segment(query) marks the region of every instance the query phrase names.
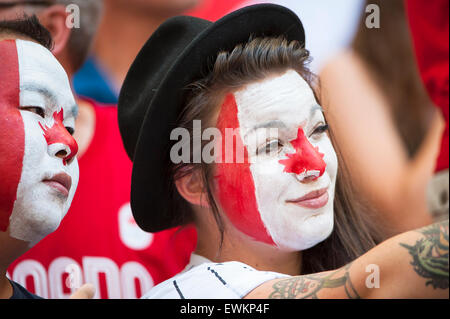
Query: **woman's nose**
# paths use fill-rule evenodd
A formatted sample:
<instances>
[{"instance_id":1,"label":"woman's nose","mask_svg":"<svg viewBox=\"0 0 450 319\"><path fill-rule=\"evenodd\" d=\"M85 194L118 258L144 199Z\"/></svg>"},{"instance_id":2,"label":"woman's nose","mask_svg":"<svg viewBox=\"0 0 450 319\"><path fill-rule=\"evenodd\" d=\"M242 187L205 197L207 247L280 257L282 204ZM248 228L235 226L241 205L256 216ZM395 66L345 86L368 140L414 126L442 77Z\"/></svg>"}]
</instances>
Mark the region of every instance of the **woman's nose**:
<instances>
[{"instance_id":1,"label":"woman's nose","mask_svg":"<svg viewBox=\"0 0 450 319\"><path fill-rule=\"evenodd\" d=\"M297 138L290 142L295 149L295 153L287 154L287 159L278 161L285 166L284 172L289 173L293 173L299 181L304 183L314 181L324 174L326 168L326 164L324 160L324 154L320 153L318 148L311 144L305 135L302 128L299 128Z\"/></svg>"},{"instance_id":2,"label":"woman's nose","mask_svg":"<svg viewBox=\"0 0 450 319\"><path fill-rule=\"evenodd\" d=\"M318 170L310 170L296 175L297 180L298 180L302 183L307 183L315 181L322 176L324 172L322 172Z\"/></svg>"}]
</instances>

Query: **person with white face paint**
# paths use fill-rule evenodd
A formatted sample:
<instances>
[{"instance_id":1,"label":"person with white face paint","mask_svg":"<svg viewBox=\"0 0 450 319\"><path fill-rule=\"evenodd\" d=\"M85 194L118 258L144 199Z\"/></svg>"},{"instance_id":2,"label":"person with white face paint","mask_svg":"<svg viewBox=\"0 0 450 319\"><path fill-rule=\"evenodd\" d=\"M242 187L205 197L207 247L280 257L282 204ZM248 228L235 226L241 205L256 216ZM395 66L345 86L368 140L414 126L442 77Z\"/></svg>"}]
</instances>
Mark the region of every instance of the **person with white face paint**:
<instances>
[{"instance_id":1,"label":"person with white face paint","mask_svg":"<svg viewBox=\"0 0 450 319\"><path fill-rule=\"evenodd\" d=\"M243 233L286 251L295 251L308 249L329 236L333 227L333 201L328 199L333 198L337 171L337 158L330 140L326 134L326 123L319 106L309 85L295 70L289 70L284 73L271 75L262 81L252 83L227 96L217 121L219 127L223 132L228 127L238 128L247 152L248 161L251 165L240 165L218 164L216 170L216 179L220 204L233 225ZM241 207L235 207L235 199L241 196L244 187L248 189L254 189L254 195L246 199ZM262 139L257 136L266 133L268 128L276 128L276 136L269 136ZM236 118L229 120L230 114L235 114ZM230 149L224 148L223 151L233 153ZM261 227L254 227L257 220ZM234 179L237 174L239 178Z\"/></svg>"},{"instance_id":2,"label":"person with white face paint","mask_svg":"<svg viewBox=\"0 0 450 319\"><path fill-rule=\"evenodd\" d=\"M0 298L32 298L36 297L17 284L7 279L5 275L8 265L46 236L57 229L69 208L77 187L79 176L77 158L78 145L72 136L77 108L66 73L48 49L52 43L50 35L38 22L36 18L0 23L0 55L2 63L0 67L0 174L2 181L0 188Z\"/></svg>"},{"instance_id":3,"label":"person with white face paint","mask_svg":"<svg viewBox=\"0 0 450 319\"><path fill-rule=\"evenodd\" d=\"M125 147L133 163L131 204L134 216L140 227L147 231L158 231L173 226L194 223L198 234L197 246L189 264L183 272L151 289L143 298L371 298L448 297L448 221L414 233L406 233L377 246L379 231L370 224L353 194L343 160L335 149L336 145L312 86L314 78L307 68L309 53L304 47L304 31L298 17L288 9L275 5L255 5L233 12L215 23L195 18L179 17L169 20L160 27L141 50L126 78L119 100L119 123ZM194 121L201 121L203 130L210 128L218 129L221 138L214 140L214 162L195 161L211 142L203 133L200 147L196 138ZM367 267L376 264L383 273L378 286L366 285ZM172 161L171 148L181 142L189 153L183 162ZM188 133L188 141L173 141L171 131L183 127ZM425 244L434 252L419 257L417 253ZM232 142L226 141L229 130L234 132ZM428 286L423 277L430 279Z\"/></svg>"},{"instance_id":4,"label":"person with white face paint","mask_svg":"<svg viewBox=\"0 0 450 319\"><path fill-rule=\"evenodd\" d=\"M10 278L41 297L53 299L67 299L84 282L93 283L96 289L95 299L138 298L154 285L173 276L185 267L195 246L195 229L171 229L155 234L144 233L135 223L130 208L130 177L132 165L125 152L121 141L117 120L117 105L104 105L83 96L75 96L78 108L74 137L78 144L77 160L82 177L70 209L57 231L51 234L13 262L6 272ZM7 8L3 9L0 1L0 20L10 20L18 16L35 14L46 29L51 33L54 43L51 51L66 72L70 81L87 56L102 13L102 1L70 0L54 0L38 6L36 2L8 2ZM74 6L79 7L80 28L73 28L65 22L71 19ZM171 253L160 254L162 248Z\"/></svg>"}]
</instances>

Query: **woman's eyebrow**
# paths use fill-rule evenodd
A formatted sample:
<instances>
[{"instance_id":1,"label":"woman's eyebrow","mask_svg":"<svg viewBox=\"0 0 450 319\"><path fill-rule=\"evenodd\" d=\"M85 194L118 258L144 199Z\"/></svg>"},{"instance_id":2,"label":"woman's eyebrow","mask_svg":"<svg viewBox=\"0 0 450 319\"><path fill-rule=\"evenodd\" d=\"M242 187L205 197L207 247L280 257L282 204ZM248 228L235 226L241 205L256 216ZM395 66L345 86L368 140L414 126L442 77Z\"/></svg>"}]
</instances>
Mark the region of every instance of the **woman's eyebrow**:
<instances>
[{"instance_id":1,"label":"woman's eyebrow","mask_svg":"<svg viewBox=\"0 0 450 319\"><path fill-rule=\"evenodd\" d=\"M276 128L283 129L287 128L286 124L282 121L278 120L272 120L259 124L258 124L252 127L245 135L246 136L255 131L261 128Z\"/></svg>"},{"instance_id":2,"label":"woman's eyebrow","mask_svg":"<svg viewBox=\"0 0 450 319\"><path fill-rule=\"evenodd\" d=\"M272 128L285 129L288 127L287 126L283 121L279 120L271 120L254 126L250 129L248 131L245 135L246 136L255 131L261 128ZM320 105L316 104L311 107L309 117L312 118L317 111L319 111L323 113L323 109Z\"/></svg>"},{"instance_id":3,"label":"woman's eyebrow","mask_svg":"<svg viewBox=\"0 0 450 319\"><path fill-rule=\"evenodd\" d=\"M273 121L263 122L265 123L255 125L251 130L256 130L260 128L285 128L287 127L285 123L283 121L279 120L271 120Z\"/></svg>"}]
</instances>

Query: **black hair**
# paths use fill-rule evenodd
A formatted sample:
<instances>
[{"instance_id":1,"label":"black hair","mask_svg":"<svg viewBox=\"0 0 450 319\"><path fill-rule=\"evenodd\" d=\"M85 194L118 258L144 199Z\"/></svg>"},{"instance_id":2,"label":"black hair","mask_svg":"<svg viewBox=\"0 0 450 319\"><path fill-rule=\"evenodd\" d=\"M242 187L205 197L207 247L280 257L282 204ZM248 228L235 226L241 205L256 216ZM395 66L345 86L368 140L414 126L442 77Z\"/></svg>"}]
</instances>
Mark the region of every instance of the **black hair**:
<instances>
[{"instance_id":1,"label":"black hair","mask_svg":"<svg viewBox=\"0 0 450 319\"><path fill-rule=\"evenodd\" d=\"M53 49L53 40L49 31L43 26L41 24L36 16L32 15L33 16L24 16L20 18L12 20L4 20L0 21L0 33L5 32L25 36L35 41L43 46L49 50Z\"/></svg>"}]
</instances>

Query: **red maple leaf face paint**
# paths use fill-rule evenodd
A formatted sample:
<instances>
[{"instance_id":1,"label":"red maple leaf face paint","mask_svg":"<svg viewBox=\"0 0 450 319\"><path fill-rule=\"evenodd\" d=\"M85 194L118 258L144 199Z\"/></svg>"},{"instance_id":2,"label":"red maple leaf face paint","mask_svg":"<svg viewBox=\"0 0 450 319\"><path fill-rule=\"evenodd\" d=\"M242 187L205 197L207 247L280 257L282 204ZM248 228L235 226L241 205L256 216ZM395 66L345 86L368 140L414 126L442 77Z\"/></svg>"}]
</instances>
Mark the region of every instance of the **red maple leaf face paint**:
<instances>
[{"instance_id":1,"label":"red maple leaf face paint","mask_svg":"<svg viewBox=\"0 0 450 319\"><path fill-rule=\"evenodd\" d=\"M337 173L337 158L330 140L326 133L316 133L315 128L326 122L310 87L300 75L292 70L282 75L269 77L262 81L253 83L234 93L227 96L220 113L217 125L224 137L224 128L238 128L237 144L241 143L245 148L245 163L216 164L218 197L221 207L229 219L238 230L256 240L289 251L303 250L311 247L327 238L333 229L333 203L335 182ZM325 194L322 202L305 205L303 198L309 198L315 193ZM269 130L275 128L278 134L272 134Z\"/></svg>"},{"instance_id":2,"label":"red maple leaf face paint","mask_svg":"<svg viewBox=\"0 0 450 319\"><path fill-rule=\"evenodd\" d=\"M314 147L308 140L304 133L302 128L298 128L297 138L291 142L292 146L295 148L296 152L291 154L287 154L288 159L278 161L285 166L284 172L288 173L292 173L297 175L301 175L301 180L305 177L312 177L312 179L317 179L325 173L326 164L323 159L325 154L320 153L318 147Z\"/></svg>"},{"instance_id":3,"label":"red maple leaf face paint","mask_svg":"<svg viewBox=\"0 0 450 319\"><path fill-rule=\"evenodd\" d=\"M18 108L20 87L19 70L17 50L15 41L11 40L0 41L0 54L1 58L0 69L0 174L1 178L0 189L0 231L5 232L9 225L9 219L12 213L15 201L17 197L17 191L22 171L22 162L24 154L24 145L25 141L24 132L24 126L21 115Z\"/></svg>"},{"instance_id":4,"label":"red maple leaf face paint","mask_svg":"<svg viewBox=\"0 0 450 319\"><path fill-rule=\"evenodd\" d=\"M79 174L76 157L77 149L76 143L65 127L73 129L75 122L76 105L66 73L50 51L32 41L16 40L0 41L0 126L0 170L2 181L0 185L0 231L8 231L8 236L27 242L31 246L56 229L69 208L77 187Z\"/></svg>"},{"instance_id":5,"label":"red maple leaf face paint","mask_svg":"<svg viewBox=\"0 0 450 319\"><path fill-rule=\"evenodd\" d=\"M63 123L63 111L62 109L58 112L54 112L53 117L54 123L50 128L46 125L39 124L44 132L44 136L46 141L49 146L58 143L67 146L69 150L65 150L65 155L63 158L63 164L65 165L77 154L78 150L78 146L75 140L67 131Z\"/></svg>"}]
</instances>

